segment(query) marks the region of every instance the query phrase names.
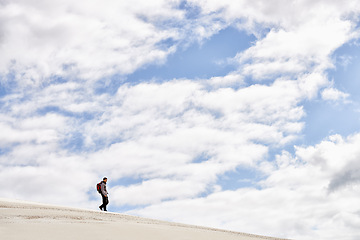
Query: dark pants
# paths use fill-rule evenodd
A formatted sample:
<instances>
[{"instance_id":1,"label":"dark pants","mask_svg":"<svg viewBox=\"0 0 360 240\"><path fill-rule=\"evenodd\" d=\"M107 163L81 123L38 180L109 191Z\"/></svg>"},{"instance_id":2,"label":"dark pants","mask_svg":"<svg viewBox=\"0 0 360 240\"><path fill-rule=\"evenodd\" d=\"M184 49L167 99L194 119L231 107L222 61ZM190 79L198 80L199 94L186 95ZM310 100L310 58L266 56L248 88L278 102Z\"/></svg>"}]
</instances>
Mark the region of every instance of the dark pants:
<instances>
[{"instance_id":1,"label":"dark pants","mask_svg":"<svg viewBox=\"0 0 360 240\"><path fill-rule=\"evenodd\" d=\"M102 203L103 203L100 207L102 210L107 211L106 207L109 202L108 197L105 197L103 194L102 197Z\"/></svg>"}]
</instances>

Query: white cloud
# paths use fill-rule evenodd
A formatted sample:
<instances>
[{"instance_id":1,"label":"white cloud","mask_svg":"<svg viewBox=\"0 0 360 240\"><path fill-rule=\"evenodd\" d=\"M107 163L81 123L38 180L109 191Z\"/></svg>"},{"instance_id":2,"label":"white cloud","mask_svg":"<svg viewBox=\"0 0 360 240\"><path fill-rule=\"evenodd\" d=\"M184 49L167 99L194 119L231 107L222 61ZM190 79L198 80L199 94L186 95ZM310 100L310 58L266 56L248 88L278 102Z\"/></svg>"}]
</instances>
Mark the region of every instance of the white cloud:
<instances>
[{"instance_id":1,"label":"white cloud","mask_svg":"<svg viewBox=\"0 0 360 240\"><path fill-rule=\"evenodd\" d=\"M186 10L176 8L180 1L153 1L122 2L110 1L82 3L66 1L12 1L0 5L0 73L9 87L14 79L20 83L1 97L0 140L0 173L3 178L12 180L16 186L7 190L1 182L2 196L85 206L93 204L95 180L106 175L109 179L111 201L115 205L150 205L131 213L172 220L282 237L309 239L345 239L343 233L349 233L346 239L356 239L359 219L357 206L359 177L357 164L359 136L355 135L346 139L339 136L332 136L318 145L297 148L294 156L285 151L272 162L271 152L289 146L303 132L305 111L302 105L304 100L311 102L323 88L322 96L324 100L344 100L348 95L332 88L325 71L333 66L331 55L337 48L357 36L354 19L359 10L357 1L210 1L187 1L188 7L199 8L197 14L187 19ZM126 75L148 64L160 64L184 42L204 41L229 24L257 35L258 39L249 49L236 55L238 69L226 75L199 80L171 80L161 83L121 84L115 94L96 93L94 80L117 81L111 78L114 74ZM253 187L225 190L217 180L225 174L244 167L254 169L264 178L260 183L252 182ZM134 179L139 183L122 185L123 178Z\"/></svg>"},{"instance_id":2,"label":"white cloud","mask_svg":"<svg viewBox=\"0 0 360 240\"><path fill-rule=\"evenodd\" d=\"M359 143L360 134L343 139L340 135L335 135L313 147L298 147L294 158L286 152L278 156L275 164L275 168L263 182L261 189L247 188L231 191L223 191L214 193L202 198L169 201L132 211L130 213L151 217L155 217L175 221L206 225L244 231L250 231L254 233L303 239L312 239L316 238L327 239L355 239L359 237L357 229L360 220L358 203L360 184L360 176L358 172L359 165L356 160L360 157L360 152L357 147Z\"/></svg>"},{"instance_id":3,"label":"white cloud","mask_svg":"<svg viewBox=\"0 0 360 240\"><path fill-rule=\"evenodd\" d=\"M226 172L235 170L239 166L255 166L264 159L268 151L267 144L281 146L293 140L302 128L303 109L296 105L301 98L297 93L297 85L295 81L279 81L270 86L257 85L236 90L229 88L223 88L211 91L206 90L202 84L184 80L178 80L162 83L150 83L131 86L125 85L120 88L115 96L94 94L76 84L59 84L46 87L32 95L24 102L12 101L12 111L7 114L15 116L20 114L26 118L18 123L22 133L32 130L31 140L37 140L37 144L29 140L27 144L11 148L9 152L2 156L2 163L11 158L14 165L27 164L54 167L45 159L47 154L60 151L64 143L69 142L67 148L72 149L71 144L79 144L81 157L75 158L76 164L82 163L84 157L91 173L104 173L114 181L125 177L147 179L142 186L135 185L121 188L115 191L122 194L114 194L114 203L135 204L133 200L139 192L149 189L160 194L154 195L145 195L140 202L144 205L169 199L179 199L196 196L212 190L217 178ZM180 185L185 189L189 188L189 181L198 187L191 190L191 194L186 191L169 191L158 183L162 181L167 185ZM82 112L80 108L70 109L70 105L83 103L93 107ZM43 116L41 111L49 106L57 108L57 114L51 113ZM65 158L55 155L55 159L62 162ZM81 116L83 112L91 115L88 119ZM68 157L77 153L61 153ZM80 139L71 139L73 134L78 135ZM55 139L47 138L51 132ZM153 184L153 179L157 179L157 184ZM60 115L64 110L66 117Z\"/></svg>"},{"instance_id":4,"label":"white cloud","mask_svg":"<svg viewBox=\"0 0 360 240\"><path fill-rule=\"evenodd\" d=\"M23 84L40 83L53 76L74 77L89 79L97 79L107 77L117 73L124 74L130 73L147 63L160 62L164 61L169 53L174 51L173 47L163 49L157 45L167 39L177 40L179 35L175 30L158 28L150 21L159 21L171 17L175 21L181 20L183 13L175 8L177 2L159 1L154 1L150 4L145 1L132 2L131 4L121 3L114 1L106 1L99 3L95 1L91 1L85 4L71 1L53 1L51 5L44 1L14 1L1 4L0 8L2 19L2 38L0 44L2 51L0 59L1 67L0 72L3 76L15 71L15 78ZM146 18L151 22L143 21L142 17Z\"/></svg>"},{"instance_id":5,"label":"white cloud","mask_svg":"<svg viewBox=\"0 0 360 240\"><path fill-rule=\"evenodd\" d=\"M233 73L227 74L229 75L218 77L213 77L207 81L213 88L222 87L229 87L237 85L244 85L244 79L242 75Z\"/></svg>"},{"instance_id":6,"label":"white cloud","mask_svg":"<svg viewBox=\"0 0 360 240\"><path fill-rule=\"evenodd\" d=\"M163 200L178 198L182 199L196 196L206 188L206 184L199 182L194 182L191 178L184 180L153 179L145 181L138 185L132 185L128 187L123 187L119 186L112 189L112 197L117 204L122 205L126 204L131 205L154 204L159 203ZM139 196L147 196L145 197L139 198Z\"/></svg>"},{"instance_id":7,"label":"white cloud","mask_svg":"<svg viewBox=\"0 0 360 240\"><path fill-rule=\"evenodd\" d=\"M315 19L305 20L305 23L291 30L284 29L276 30L272 30L267 34L265 38L257 42L256 45L250 48L243 53L239 53L237 57L241 63L245 63L243 70L244 74L249 75L256 79L270 78L279 74L283 73L291 75L295 74L311 72L317 69L323 70L332 66L330 55L334 50L353 37L351 29L352 25L351 21L345 21L341 19L334 19L329 16L326 20L320 19Z\"/></svg>"},{"instance_id":8,"label":"white cloud","mask_svg":"<svg viewBox=\"0 0 360 240\"><path fill-rule=\"evenodd\" d=\"M65 118L61 116L54 114L49 114L44 116L40 117L27 118L22 120L15 118L3 118L3 120L0 124L0 129L1 133L0 141L4 147L13 144L35 142L39 144L42 144L46 142L57 142L60 137L56 128L63 128L65 125ZM6 119L8 121L3 121Z\"/></svg>"},{"instance_id":9,"label":"white cloud","mask_svg":"<svg viewBox=\"0 0 360 240\"><path fill-rule=\"evenodd\" d=\"M341 100L342 101L346 101L346 100L349 96L349 94L340 91L340 90L333 88L325 88L321 93L321 95L324 100L337 101Z\"/></svg>"}]
</instances>

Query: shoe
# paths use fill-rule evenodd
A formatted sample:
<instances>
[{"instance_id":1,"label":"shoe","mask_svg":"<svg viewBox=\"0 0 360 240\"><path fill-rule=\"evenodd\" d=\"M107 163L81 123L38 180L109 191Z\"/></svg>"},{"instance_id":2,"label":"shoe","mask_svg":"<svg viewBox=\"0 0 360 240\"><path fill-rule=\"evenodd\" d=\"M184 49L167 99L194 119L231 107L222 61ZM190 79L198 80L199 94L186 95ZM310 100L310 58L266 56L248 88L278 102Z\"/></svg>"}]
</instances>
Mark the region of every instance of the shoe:
<instances>
[{"instance_id":1,"label":"shoe","mask_svg":"<svg viewBox=\"0 0 360 240\"><path fill-rule=\"evenodd\" d=\"M99 205L99 209L102 210L103 210L101 205L100 207Z\"/></svg>"}]
</instances>

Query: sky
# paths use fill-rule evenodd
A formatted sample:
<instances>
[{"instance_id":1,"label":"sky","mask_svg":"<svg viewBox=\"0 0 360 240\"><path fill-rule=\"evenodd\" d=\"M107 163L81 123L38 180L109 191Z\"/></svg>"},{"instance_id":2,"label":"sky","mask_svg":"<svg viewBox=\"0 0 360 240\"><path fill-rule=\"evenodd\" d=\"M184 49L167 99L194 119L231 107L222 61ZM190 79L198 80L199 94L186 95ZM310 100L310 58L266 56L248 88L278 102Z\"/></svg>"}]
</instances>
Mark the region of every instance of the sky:
<instances>
[{"instance_id":1,"label":"sky","mask_svg":"<svg viewBox=\"0 0 360 240\"><path fill-rule=\"evenodd\" d=\"M360 3L355 0L275 0L239 1L191 0L80 1L60 0L0 0L0 162L1 190L0 197L96 209L101 200L95 187L102 177L107 176L111 211L171 221L264 235L295 239L333 239L354 240L360 238L360 93L360 24Z\"/></svg>"}]
</instances>

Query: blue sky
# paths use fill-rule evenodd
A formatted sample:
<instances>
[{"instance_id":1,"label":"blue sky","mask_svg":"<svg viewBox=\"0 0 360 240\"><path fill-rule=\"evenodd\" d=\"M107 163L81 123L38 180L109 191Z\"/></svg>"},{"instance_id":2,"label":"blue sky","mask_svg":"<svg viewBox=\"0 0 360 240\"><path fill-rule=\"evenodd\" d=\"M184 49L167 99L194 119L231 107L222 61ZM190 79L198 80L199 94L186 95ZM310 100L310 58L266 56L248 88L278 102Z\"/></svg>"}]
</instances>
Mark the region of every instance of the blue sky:
<instances>
[{"instance_id":1,"label":"blue sky","mask_svg":"<svg viewBox=\"0 0 360 240\"><path fill-rule=\"evenodd\" d=\"M6 1L0 3L0 146L0 174L3 179L11 179L11 189L4 180L0 197L96 209L101 200L95 190L96 183L104 176L109 178L110 210L134 215L258 234L295 239L358 239L360 183L360 146L359 43L359 24L360 4L351 0L339 3L335 1L235 1L227 0L150 1L139 0L130 3L108 0L101 3L92 0L86 4L70 1L34 1Z\"/></svg>"},{"instance_id":2,"label":"blue sky","mask_svg":"<svg viewBox=\"0 0 360 240\"><path fill-rule=\"evenodd\" d=\"M199 79L210 78L216 76L223 76L232 71L236 70L236 66L229 64L229 59L235 57L236 53L240 52L248 48L255 40L254 36L238 30L233 27L229 27L220 31L206 40L200 43L194 43L189 46L180 46L180 49L176 52L168 57L165 63L161 65L155 65L146 66L127 77L128 82L134 82L150 80L161 81L177 78Z\"/></svg>"},{"instance_id":3,"label":"blue sky","mask_svg":"<svg viewBox=\"0 0 360 240\"><path fill-rule=\"evenodd\" d=\"M349 94L348 100L348 104L343 104L332 101L325 101L318 100L305 103L307 115L306 120L307 124L304 135L306 144L315 144L330 135L335 134L339 134L346 136L359 131L360 127L359 121L360 117L359 112L359 104L360 96L358 91L359 83L358 78L359 72L358 68L359 64L359 48L357 41L346 44L335 51L332 56L335 60L335 67L328 70L328 77L333 83L334 87L344 92Z\"/></svg>"}]
</instances>

